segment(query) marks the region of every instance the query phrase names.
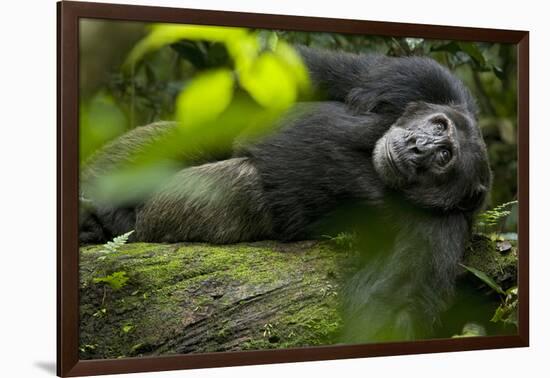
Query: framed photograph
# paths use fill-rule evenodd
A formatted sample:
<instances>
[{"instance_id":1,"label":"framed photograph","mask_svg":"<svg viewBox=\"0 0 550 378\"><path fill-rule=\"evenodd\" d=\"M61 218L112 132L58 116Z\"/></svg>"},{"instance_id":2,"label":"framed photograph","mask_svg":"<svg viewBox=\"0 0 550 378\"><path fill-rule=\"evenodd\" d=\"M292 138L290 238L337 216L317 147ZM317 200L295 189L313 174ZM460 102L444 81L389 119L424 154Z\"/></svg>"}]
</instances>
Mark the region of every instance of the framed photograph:
<instances>
[{"instance_id":1,"label":"framed photograph","mask_svg":"<svg viewBox=\"0 0 550 378\"><path fill-rule=\"evenodd\" d=\"M529 346L528 213L529 33L520 31L166 8L62 1L58 3L58 376L74 376L120 373Z\"/></svg>"}]
</instances>

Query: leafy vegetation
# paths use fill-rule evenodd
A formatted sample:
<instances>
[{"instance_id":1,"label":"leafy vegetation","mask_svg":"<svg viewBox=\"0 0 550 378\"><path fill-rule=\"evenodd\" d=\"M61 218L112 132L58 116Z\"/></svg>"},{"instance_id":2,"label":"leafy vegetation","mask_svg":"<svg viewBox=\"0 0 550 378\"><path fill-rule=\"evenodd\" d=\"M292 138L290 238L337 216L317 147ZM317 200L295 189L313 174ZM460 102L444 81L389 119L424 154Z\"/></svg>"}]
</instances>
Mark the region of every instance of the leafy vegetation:
<instances>
[{"instance_id":1,"label":"leafy vegetation","mask_svg":"<svg viewBox=\"0 0 550 378\"><path fill-rule=\"evenodd\" d=\"M496 242L496 249L502 253L509 253L512 249L512 245L517 239L517 232L503 234L499 231L505 227L505 222L512 214L512 210L517 208L517 201L511 201L499 205L491 209L485 211L477 215L476 222L474 228L477 233L488 234L491 240ZM473 267L461 264L461 266L480 280L499 296L501 302L491 319L492 322L500 322L513 325L517 328L518 290L517 283L505 290L494 280L487 273Z\"/></svg>"},{"instance_id":2,"label":"leafy vegetation","mask_svg":"<svg viewBox=\"0 0 550 378\"><path fill-rule=\"evenodd\" d=\"M478 231L484 231L486 232L496 226L502 221L512 214L511 210L507 210L512 206L517 205L517 201L510 201L497 206L490 210L485 211L481 213L477 216L476 225L475 225Z\"/></svg>"},{"instance_id":3,"label":"leafy vegetation","mask_svg":"<svg viewBox=\"0 0 550 378\"><path fill-rule=\"evenodd\" d=\"M104 283L111 287L114 290L118 290L124 287L129 279L127 276L126 272L122 271L118 271L104 277L93 278L93 283Z\"/></svg>"},{"instance_id":4,"label":"leafy vegetation","mask_svg":"<svg viewBox=\"0 0 550 378\"><path fill-rule=\"evenodd\" d=\"M461 264L461 266L473 274L493 290L501 296L501 303L490 320L493 322L501 322L507 324L511 324L517 327L518 325L517 319L518 303L518 287L514 286L505 291L491 278L486 274L478 269Z\"/></svg>"},{"instance_id":5,"label":"leafy vegetation","mask_svg":"<svg viewBox=\"0 0 550 378\"><path fill-rule=\"evenodd\" d=\"M104 244L100 252L103 253L116 253L120 247L127 243L129 238L132 233L134 233L134 230L132 230L128 232L119 236L116 236L113 240L108 242Z\"/></svg>"},{"instance_id":6,"label":"leafy vegetation","mask_svg":"<svg viewBox=\"0 0 550 378\"><path fill-rule=\"evenodd\" d=\"M95 197L126 202L150 192L151 182L159 182L198 154L220 157L230 155L236 138L255 138L269 131L276 120L298 100L308 99L311 94L308 74L298 55L288 43L278 38L275 32L265 32L236 28L188 25L157 24L148 26L149 32L131 49L122 65L105 84L104 88L81 103L81 158L83 162L99 147L126 130L162 117L166 120L177 121L177 125L162 138L130 158L131 164L118 168L91 188ZM167 60L172 61L171 75L165 75ZM217 59L211 58L211 54L218 55ZM121 187L133 189L120 191ZM117 129L110 126L117 122ZM166 94L158 95L164 89ZM95 124L103 125L96 129ZM124 123L122 114L126 114Z\"/></svg>"},{"instance_id":7,"label":"leafy vegetation","mask_svg":"<svg viewBox=\"0 0 550 378\"><path fill-rule=\"evenodd\" d=\"M353 233L346 232L342 232L333 237L329 235L324 235L324 239L325 238L329 240L337 246L344 249L348 250L352 250L356 247L357 241L357 236Z\"/></svg>"},{"instance_id":8,"label":"leafy vegetation","mask_svg":"<svg viewBox=\"0 0 550 378\"><path fill-rule=\"evenodd\" d=\"M482 281L495 291L500 294L506 295L505 294L504 290L485 273L475 268L460 264L461 266L473 274Z\"/></svg>"},{"instance_id":9,"label":"leafy vegetation","mask_svg":"<svg viewBox=\"0 0 550 378\"><path fill-rule=\"evenodd\" d=\"M508 324L512 324L517 327L518 325L518 287L512 287L505 292L505 297L503 301L496 311L491 321L496 322L502 322Z\"/></svg>"}]
</instances>

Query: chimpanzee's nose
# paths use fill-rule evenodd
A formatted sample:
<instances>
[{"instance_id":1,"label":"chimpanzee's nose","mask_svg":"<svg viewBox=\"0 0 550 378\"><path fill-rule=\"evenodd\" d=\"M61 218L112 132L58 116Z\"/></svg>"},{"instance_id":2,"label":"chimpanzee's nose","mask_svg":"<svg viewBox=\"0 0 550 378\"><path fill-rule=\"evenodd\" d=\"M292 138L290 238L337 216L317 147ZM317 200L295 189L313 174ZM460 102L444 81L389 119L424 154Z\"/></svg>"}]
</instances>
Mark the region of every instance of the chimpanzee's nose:
<instances>
[{"instance_id":1,"label":"chimpanzee's nose","mask_svg":"<svg viewBox=\"0 0 550 378\"><path fill-rule=\"evenodd\" d=\"M409 141L409 147L413 154L418 158L422 158L430 155L434 148L435 147L434 140L428 136L419 136L414 138Z\"/></svg>"},{"instance_id":2,"label":"chimpanzee's nose","mask_svg":"<svg viewBox=\"0 0 550 378\"><path fill-rule=\"evenodd\" d=\"M424 150L429 147L430 143L431 144L427 137L420 137L418 138L417 139L415 145L417 146L415 147L421 150Z\"/></svg>"}]
</instances>

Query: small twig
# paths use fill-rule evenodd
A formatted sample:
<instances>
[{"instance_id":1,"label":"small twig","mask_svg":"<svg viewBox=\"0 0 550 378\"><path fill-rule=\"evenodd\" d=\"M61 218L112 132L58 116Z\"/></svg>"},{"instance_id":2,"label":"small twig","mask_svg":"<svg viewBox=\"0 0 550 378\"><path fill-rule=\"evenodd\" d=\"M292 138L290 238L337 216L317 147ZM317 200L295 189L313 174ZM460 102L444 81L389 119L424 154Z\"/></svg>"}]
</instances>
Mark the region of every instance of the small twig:
<instances>
[{"instance_id":1,"label":"small twig","mask_svg":"<svg viewBox=\"0 0 550 378\"><path fill-rule=\"evenodd\" d=\"M106 297L106 288L104 285L103 290L103 295L101 305L102 308L104 305L104 304Z\"/></svg>"}]
</instances>

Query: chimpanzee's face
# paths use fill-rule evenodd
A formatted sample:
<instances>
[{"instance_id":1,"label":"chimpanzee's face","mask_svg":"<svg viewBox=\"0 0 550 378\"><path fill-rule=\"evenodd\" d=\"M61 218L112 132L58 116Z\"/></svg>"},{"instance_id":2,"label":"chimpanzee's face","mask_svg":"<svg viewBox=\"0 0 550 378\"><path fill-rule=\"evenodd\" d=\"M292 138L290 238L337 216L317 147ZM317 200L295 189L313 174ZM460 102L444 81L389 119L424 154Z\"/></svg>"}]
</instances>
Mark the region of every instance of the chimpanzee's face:
<instances>
[{"instance_id":1,"label":"chimpanzee's face","mask_svg":"<svg viewBox=\"0 0 550 378\"><path fill-rule=\"evenodd\" d=\"M376 144L373 156L374 166L381 178L388 186L404 193L408 199L424 207L448 210L455 208L463 210L477 210L482 206L491 182L491 176L486 148L480 131L474 118L462 108L446 105L438 105L419 102L410 104L403 114Z\"/></svg>"}]
</instances>

